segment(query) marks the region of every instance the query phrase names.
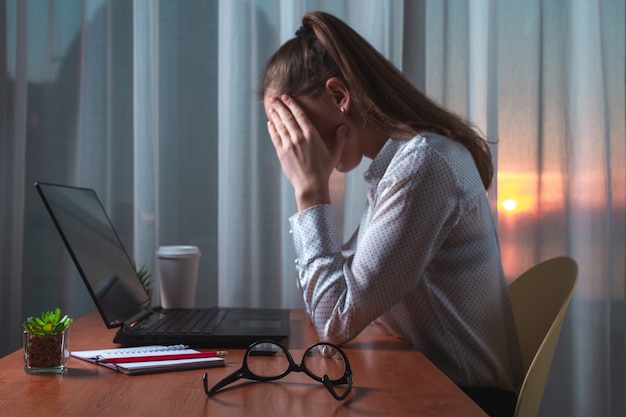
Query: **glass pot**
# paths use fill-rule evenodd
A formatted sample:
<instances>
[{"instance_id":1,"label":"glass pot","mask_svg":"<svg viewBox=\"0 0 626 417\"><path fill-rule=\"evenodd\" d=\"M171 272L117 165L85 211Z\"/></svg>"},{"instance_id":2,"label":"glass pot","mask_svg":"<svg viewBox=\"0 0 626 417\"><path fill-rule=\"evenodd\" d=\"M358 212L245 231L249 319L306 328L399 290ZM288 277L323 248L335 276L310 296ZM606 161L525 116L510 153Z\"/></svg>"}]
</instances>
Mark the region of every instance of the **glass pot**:
<instances>
[{"instance_id":1,"label":"glass pot","mask_svg":"<svg viewBox=\"0 0 626 417\"><path fill-rule=\"evenodd\" d=\"M56 335L36 335L26 331L23 332L24 360L24 368L26 373L59 373L64 371L69 357L69 329L67 329L60 334Z\"/></svg>"}]
</instances>

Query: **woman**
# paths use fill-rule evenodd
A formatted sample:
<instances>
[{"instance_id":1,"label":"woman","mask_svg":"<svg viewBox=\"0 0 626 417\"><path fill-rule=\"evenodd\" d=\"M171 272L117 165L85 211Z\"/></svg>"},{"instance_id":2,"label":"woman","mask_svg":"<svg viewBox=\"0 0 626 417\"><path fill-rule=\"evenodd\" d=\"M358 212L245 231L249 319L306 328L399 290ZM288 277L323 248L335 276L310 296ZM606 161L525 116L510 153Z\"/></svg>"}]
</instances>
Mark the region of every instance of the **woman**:
<instances>
[{"instance_id":1,"label":"woman","mask_svg":"<svg viewBox=\"0 0 626 417\"><path fill-rule=\"evenodd\" d=\"M388 61L344 22L324 12L306 13L295 38L285 43L269 60L258 86L268 119L268 130L284 173L294 188L298 211L290 220L297 257L297 270L307 310L322 340L342 344L352 339L374 320L391 333L408 340L494 416L500 406L511 415L522 376L518 343L502 267L495 226L486 195L493 175L491 155L485 140L461 119L426 98ZM366 208L359 229L345 245L340 246L330 208L329 178L333 169L346 172L356 167L364 156L373 160L365 178L369 185Z\"/></svg>"}]
</instances>

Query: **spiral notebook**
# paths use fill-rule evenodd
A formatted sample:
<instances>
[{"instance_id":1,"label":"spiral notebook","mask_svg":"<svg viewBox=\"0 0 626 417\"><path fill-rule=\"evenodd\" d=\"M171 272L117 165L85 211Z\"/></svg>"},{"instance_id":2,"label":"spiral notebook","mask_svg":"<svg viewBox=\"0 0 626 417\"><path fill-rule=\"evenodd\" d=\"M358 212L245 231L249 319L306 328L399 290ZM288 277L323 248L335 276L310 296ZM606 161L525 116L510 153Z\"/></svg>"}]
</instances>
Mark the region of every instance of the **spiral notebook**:
<instances>
[{"instance_id":1,"label":"spiral notebook","mask_svg":"<svg viewBox=\"0 0 626 417\"><path fill-rule=\"evenodd\" d=\"M173 346L148 346L129 348L122 348L102 350L72 351L71 356L109 368L127 375L135 375L217 367L224 366L226 361L220 356L197 358L189 359L189 357L202 353L183 345L175 345ZM123 363L113 362L122 359ZM167 356L167 360L161 359ZM133 363L133 359L138 360ZM156 360L147 360L152 358Z\"/></svg>"}]
</instances>

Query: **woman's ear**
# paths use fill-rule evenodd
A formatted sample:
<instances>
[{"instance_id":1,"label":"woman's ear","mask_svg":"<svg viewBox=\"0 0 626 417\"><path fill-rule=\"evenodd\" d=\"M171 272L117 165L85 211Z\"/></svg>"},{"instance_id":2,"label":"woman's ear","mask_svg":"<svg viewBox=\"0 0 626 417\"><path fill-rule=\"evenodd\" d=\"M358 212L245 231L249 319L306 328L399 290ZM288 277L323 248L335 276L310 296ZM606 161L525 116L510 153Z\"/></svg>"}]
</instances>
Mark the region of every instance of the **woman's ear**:
<instances>
[{"instance_id":1,"label":"woman's ear","mask_svg":"<svg viewBox=\"0 0 626 417\"><path fill-rule=\"evenodd\" d=\"M325 89L327 94L329 94L332 98L333 102L342 113L347 114L350 108L350 93L345 83L341 78L335 77L330 77L326 82Z\"/></svg>"}]
</instances>

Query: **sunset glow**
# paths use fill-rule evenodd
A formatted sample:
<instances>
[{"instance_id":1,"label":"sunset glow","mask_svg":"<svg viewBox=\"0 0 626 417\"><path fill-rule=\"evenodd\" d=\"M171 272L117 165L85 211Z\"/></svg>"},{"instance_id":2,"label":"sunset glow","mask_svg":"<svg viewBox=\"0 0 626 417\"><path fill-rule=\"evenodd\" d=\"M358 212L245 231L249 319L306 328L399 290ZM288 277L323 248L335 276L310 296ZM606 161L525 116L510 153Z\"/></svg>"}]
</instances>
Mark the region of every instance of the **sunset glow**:
<instances>
[{"instance_id":1,"label":"sunset glow","mask_svg":"<svg viewBox=\"0 0 626 417\"><path fill-rule=\"evenodd\" d=\"M537 183L536 176L528 173L504 172L498 172L498 206L503 214L512 215L531 211L535 205L535 196L537 192Z\"/></svg>"},{"instance_id":2,"label":"sunset glow","mask_svg":"<svg viewBox=\"0 0 626 417\"><path fill-rule=\"evenodd\" d=\"M503 201L502 202L502 207L503 207L505 211L512 212L517 208L517 202L513 199L508 199Z\"/></svg>"}]
</instances>

